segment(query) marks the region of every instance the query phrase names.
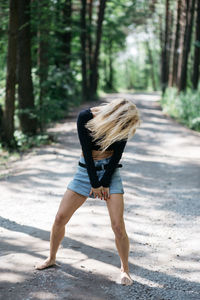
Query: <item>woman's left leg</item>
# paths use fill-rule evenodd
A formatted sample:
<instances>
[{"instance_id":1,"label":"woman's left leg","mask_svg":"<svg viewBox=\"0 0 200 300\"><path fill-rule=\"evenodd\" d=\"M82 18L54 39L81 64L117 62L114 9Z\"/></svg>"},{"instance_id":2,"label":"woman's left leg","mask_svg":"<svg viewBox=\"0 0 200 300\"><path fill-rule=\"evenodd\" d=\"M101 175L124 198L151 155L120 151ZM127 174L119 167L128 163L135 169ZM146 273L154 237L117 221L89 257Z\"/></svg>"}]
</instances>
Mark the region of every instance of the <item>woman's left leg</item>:
<instances>
[{"instance_id":1,"label":"woman's left leg","mask_svg":"<svg viewBox=\"0 0 200 300\"><path fill-rule=\"evenodd\" d=\"M124 208L124 203L123 194L111 194L109 199L106 201L111 221L111 225L115 235L115 241L118 252L120 257L121 263L121 283L126 285L130 285L133 282L129 274L128 258L129 252L129 240L126 232L124 220L123 216Z\"/></svg>"}]
</instances>

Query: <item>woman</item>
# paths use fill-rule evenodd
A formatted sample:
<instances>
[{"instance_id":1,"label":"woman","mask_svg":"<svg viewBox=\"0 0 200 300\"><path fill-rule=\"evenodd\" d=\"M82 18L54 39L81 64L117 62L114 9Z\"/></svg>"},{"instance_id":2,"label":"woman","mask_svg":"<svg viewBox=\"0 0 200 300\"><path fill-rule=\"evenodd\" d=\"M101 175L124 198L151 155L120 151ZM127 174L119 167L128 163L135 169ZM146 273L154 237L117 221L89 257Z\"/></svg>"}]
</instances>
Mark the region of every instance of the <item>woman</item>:
<instances>
[{"instance_id":1,"label":"woman","mask_svg":"<svg viewBox=\"0 0 200 300\"><path fill-rule=\"evenodd\" d=\"M35 267L40 270L55 265L56 255L59 246L65 234L65 226L68 222L75 211L84 203L88 196L95 198L97 197L106 201L111 221L112 228L114 232L116 245L120 257L121 265L121 283L124 285L132 285L132 280L129 274L128 258L129 250L129 240L126 231L123 217L124 203L123 196L124 192L119 170L121 166L118 164L120 160L128 139L132 137L140 123L139 115L136 106L131 101L124 99L117 99L97 107L86 109L80 112L77 122L78 135L82 149L82 153L76 173L73 179L69 184L60 205L52 228L50 242L50 256L42 263Z\"/></svg>"}]
</instances>

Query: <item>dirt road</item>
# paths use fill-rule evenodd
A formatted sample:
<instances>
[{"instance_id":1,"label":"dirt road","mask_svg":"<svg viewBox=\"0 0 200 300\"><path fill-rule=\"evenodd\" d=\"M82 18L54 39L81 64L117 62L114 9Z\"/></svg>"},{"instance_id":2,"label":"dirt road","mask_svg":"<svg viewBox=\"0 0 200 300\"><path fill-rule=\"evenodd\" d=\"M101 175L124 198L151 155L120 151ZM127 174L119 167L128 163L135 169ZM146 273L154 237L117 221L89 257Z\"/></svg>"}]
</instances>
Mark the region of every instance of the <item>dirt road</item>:
<instances>
[{"instance_id":1,"label":"dirt road","mask_svg":"<svg viewBox=\"0 0 200 300\"><path fill-rule=\"evenodd\" d=\"M49 130L57 135L58 140L56 144L42 147L31 152L5 170L0 182L0 295L0 299L7 300L52 299L102 300L109 299L185 300L200 299L200 253L199 249L200 189L200 135L182 126L163 114L158 103L159 96L154 94L111 94L106 97L107 100L123 96L133 100L138 106L142 119L142 123L135 136L127 145L121 161L124 167L121 171L125 192L125 222L130 241L130 271L135 283L130 288L118 285L120 264L116 249L105 202L100 200L87 199L85 203L75 214L66 228L66 236L58 253L57 259L60 266L42 271L35 271L33 265L47 257L49 248L49 236L52 223L60 201L68 183L74 174L81 151L76 131L76 115L80 109L76 111L67 119Z\"/></svg>"}]
</instances>

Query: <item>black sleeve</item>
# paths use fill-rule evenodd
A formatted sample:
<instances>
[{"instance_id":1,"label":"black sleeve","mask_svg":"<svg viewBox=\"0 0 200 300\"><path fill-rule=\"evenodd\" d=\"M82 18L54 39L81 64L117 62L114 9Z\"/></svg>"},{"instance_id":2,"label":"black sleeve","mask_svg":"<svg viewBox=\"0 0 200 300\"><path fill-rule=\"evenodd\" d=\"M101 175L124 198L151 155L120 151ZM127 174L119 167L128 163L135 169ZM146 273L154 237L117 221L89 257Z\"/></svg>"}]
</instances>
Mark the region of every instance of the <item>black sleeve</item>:
<instances>
[{"instance_id":1,"label":"black sleeve","mask_svg":"<svg viewBox=\"0 0 200 300\"><path fill-rule=\"evenodd\" d=\"M88 130L85 127L85 125L89 119L88 113L85 109L84 111L80 112L77 121L77 129L79 138L87 168L88 174L90 181L91 185L93 188L97 188L101 186L100 182L99 182L97 174L95 168L94 161L92 156L92 152L90 138Z\"/></svg>"},{"instance_id":2,"label":"black sleeve","mask_svg":"<svg viewBox=\"0 0 200 300\"><path fill-rule=\"evenodd\" d=\"M124 141L117 142L115 143L114 152L108 164L108 166L101 180L100 179L100 184L104 187L109 187L111 181L112 175L114 172L116 168L116 167L120 160L122 156L122 154L126 145L127 141L128 140L122 140Z\"/></svg>"}]
</instances>

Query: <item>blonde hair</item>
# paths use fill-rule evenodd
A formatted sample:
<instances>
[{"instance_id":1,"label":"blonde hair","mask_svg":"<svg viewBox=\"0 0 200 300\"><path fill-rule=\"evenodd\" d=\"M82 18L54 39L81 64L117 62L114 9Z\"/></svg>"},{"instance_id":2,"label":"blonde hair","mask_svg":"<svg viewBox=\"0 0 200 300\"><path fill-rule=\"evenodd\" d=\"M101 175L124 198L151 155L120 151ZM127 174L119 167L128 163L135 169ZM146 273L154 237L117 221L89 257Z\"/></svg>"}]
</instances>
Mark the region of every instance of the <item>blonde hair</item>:
<instances>
[{"instance_id":1,"label":"blonde hair","mask_svg":"<svg viewBox=\"0 0 200 300\"><path fill-rule=\"evenodd\" d=\"M102 152L106 150L111 144L117 141L124 140L128 140L134 135L137 128L140 124L140 120L139 113L135 104L131 101L126 99L119 99L113 100L109 103L104 103L100 108L93 119L89 120L85 126L90 132L90 134L97 145L99 145Z\"/></svg>"}]
</instances>

